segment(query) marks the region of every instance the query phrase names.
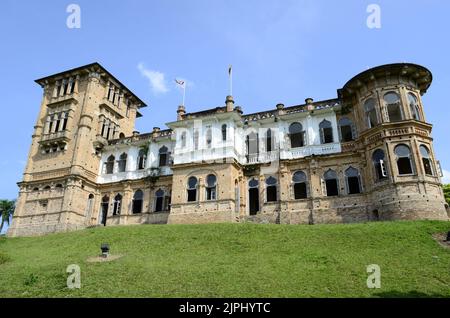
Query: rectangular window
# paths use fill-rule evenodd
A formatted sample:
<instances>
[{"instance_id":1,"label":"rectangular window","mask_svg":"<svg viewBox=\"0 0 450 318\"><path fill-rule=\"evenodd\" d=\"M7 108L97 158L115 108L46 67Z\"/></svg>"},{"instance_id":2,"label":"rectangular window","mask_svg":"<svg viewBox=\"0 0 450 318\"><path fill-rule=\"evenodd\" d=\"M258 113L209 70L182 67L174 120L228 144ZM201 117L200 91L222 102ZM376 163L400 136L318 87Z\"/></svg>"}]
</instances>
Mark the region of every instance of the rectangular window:
<instances>
[{"instance_id":1,"label":"rectangular window","mask_svg":"<svg viewBox=\"0 0 450 318\"><path fill-rule=\"evenodd\" d=\"M196 189L190 189L192 190L188 190L187 195L188 193L188 200L186 201L190 202L193 202L197 200L197 193Z\"/></svg>"},{"instance_id":2,"label":"rectangular window","mask_svg":"<svg viewBox=\"0 0 450 318\"><path fill-rule=\"evenodd\" d=\"M216 188L214 187L210 187L212 188L206 188L206 200L216 200Z\"/></svg>"}]
</instances>

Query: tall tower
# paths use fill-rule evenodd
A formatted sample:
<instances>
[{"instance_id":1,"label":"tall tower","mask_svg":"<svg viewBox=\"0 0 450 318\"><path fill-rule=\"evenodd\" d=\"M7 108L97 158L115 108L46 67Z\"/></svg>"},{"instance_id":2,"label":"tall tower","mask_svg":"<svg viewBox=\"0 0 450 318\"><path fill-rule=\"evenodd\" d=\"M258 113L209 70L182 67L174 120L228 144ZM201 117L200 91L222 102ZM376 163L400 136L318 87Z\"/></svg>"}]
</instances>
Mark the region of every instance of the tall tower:
<instances>
[{"instance_id":1,"label":"tall tower","mask_svg":"<svg viewBox=\"0 0 450 318\"><path fill-rule=\"evenodd\" d=\"M132 135L136 117L140 116L138 109L146 105L136 96L98 63L94 63L35 80L43 89L43 96L40 109L32 137L32 142L22 182L18 183L20 190L12 224L8 232L9 236L30 235L83 228L90 225L93 209L97 205L98 195L97 179L101 148L112 139Z\"/></svg>"},{"instance_id":2,"label":"tall tower","mask_svg":"<svg viewBox=\"0 0 450 318\"><path fill-rule=\"evenodd\" d=\"M432 125L426 122L425 109L421 96L427 92L432 80L432 73L427 69L419 65L404 63L379 66L362 72L346 83L340 93L344 103L353 114L360 134L359 142L361 151L365 154L367 171L365 183L370 197L370 211L375 219L448 219L445 208L445 200L442 192L439 168L434 154L431 133Z\"/></svg>"}]
</instances>

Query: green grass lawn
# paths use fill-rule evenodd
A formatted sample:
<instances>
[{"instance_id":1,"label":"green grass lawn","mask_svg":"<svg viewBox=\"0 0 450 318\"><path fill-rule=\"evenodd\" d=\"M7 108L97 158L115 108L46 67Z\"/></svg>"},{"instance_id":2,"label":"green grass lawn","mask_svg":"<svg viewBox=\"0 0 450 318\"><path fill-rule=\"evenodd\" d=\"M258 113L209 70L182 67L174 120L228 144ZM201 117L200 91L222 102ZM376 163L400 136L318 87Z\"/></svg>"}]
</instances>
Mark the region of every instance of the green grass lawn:
<instances>
[{"instance_id":1,"label":"green grass lawn","mask_svg":"<svg viewBox=\"0 0 450 318\"><path fill-rule=\"evenodd\" d=\"M0 297L410 297L414 296L431 297L450 297L450 250L441 246L432 238L432 234L450 231L450 222L426 221L410 222L376 222L361 224L323 225L226 224L189 225L145 225L97 228L30 238L0 238ZM99 254L99 246L104 242L111 244L111 254L119 254L124 256L111 262L95 263L86 262L88 258ZM78 264L81 269L81 289L68 290L66 267L71 264ZM381 269L381 289L368 289L366 283L368 275L365 268L370 264L378 264Z\"/></svg>"}]
</instances>

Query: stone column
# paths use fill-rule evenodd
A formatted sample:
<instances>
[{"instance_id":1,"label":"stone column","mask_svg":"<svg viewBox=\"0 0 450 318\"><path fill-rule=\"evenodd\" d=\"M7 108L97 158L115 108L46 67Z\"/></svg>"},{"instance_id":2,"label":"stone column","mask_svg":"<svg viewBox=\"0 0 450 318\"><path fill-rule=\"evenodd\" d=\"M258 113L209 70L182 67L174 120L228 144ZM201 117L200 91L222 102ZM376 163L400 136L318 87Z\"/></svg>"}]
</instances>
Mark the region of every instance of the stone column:
<instances>
[{"instance_id":1,"label":"stone column","mask_svg":"<svg viewBox=\"0 0 450 318\"><path fill-rule=\"evenodd\" d=\"M198 197L198 201L201 202L205 201L205 186L203 181L204 181L202 177L199 177L198 180L198 192L199 190Z\"/></svg>"}]
</instances>

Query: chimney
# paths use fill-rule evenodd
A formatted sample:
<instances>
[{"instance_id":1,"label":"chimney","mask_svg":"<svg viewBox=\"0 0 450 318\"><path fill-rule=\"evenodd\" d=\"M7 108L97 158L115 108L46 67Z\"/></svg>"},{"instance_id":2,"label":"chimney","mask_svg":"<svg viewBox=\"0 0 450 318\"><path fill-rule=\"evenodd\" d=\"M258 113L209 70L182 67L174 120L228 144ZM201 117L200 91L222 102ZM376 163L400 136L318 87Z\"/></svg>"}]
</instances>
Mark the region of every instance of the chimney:
<instances>
[{"instance_id":1,"label":"chimney","mask_svg":"<svg viewBox=\"0 0 450 318\"><path fill-rule=\"evenodd\" d=\"M232 96L230 95L229 94L226 98L225 105L226 103L226 111L229 112L233 111L234 107L234 101Z\"/></svg>"},{"instance_id":2,"label":"chimney","mask_svg":"<svg viewBox=\"0 0 450 318\"><path fill-rule=\"evenodd\" d=\"M278 112L278 114L284 114L284 104L280 103L279 102L276 106L276 108Z\"/></svg>"},{"instance_id":3,"label":"chimney","mask_svg":"<svg viewBox=\"0 0 450 318\"><path fill-rule=\"evenodd\" d=\"M307 110L309 111L313 111L314 110L313 99L311 98L307 98L306 97L305 102L307 106Z\"/></svg>"},{"instance_id":4,"label":"chimney","mask_svg":"<svg viewBox=\"0 0 450 318\"><path fill-rule=\"evenodd\" d=\"M183 105L179 105L177 111L177 121L179 121L183 120L183 116L184 116L186 112L185 110L185 106Z\"/></svg>"},{"instance_id":5,"label":"chimney","mask_svg":"<svg viewBox=\"0 0 450 318\"><path fill-rule=\"evenodd\" d=\"M153 127L152 133L152 137L154 138L158 137L160 129L159 127Z\"/></svg>"},{"instance_id":6,"label":"chimney","mask_svg":"<svg viewBox=\"0 0 450 318\"><path fill-rule=\"evenodd\" d=\"M138 131L133 131L132 134L132 140L137 140L140 134L140 132Z\"/></svg>"}]
</instances>

